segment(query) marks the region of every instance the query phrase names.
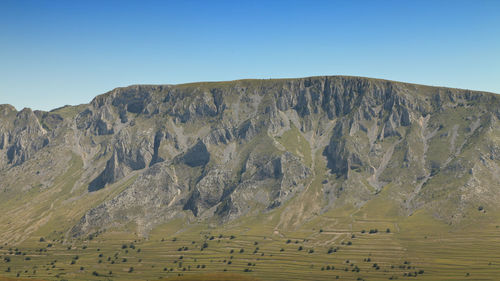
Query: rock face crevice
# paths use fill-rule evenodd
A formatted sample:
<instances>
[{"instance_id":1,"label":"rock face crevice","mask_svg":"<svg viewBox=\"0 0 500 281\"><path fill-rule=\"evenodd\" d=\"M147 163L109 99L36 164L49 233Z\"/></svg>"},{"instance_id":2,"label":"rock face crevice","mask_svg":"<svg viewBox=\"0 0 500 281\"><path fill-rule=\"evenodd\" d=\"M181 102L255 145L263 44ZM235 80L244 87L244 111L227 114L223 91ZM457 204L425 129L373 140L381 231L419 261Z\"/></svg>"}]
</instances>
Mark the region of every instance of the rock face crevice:
<instances>
[{"instance_id":1,"label":"rock face crevice","mask_svg":"<svg viewBox=\"0 0 500 281\"><path fill-rule=\"evenodd\" d=\"M199 140L195 145L188 149L184 155L182 155L181 160L185 165L192 167L204 166L205 165L210 161L210 154L205 144L200 140Z\"/></svg>"},{"instance_id":2,"label":"rock face crevice","mask_svg":"<svg viewBox=\"0 0 500 281\"><path fill-rule=\"evenodd\" d=\"M496 175L500 162L500 98L495 94L401 83L367 78L335 76L272 80L255 80L177 85L138 85L116 89L95 98L89 104L43 112L26 109L19 111L9 105L0 105L0 171L5 177L14 175L15 167L35 167L43 155L71 152L83 161L81 175L72 191L93 194L116 194L86 211L70 232L76 236L103 229L123 226L131 221L136 223L140 232L146 233L156 225L180 216L191 221L228 222L244 216L273 211L286 205L288 210L295 208L311 214L299 213L298 220L345 205L360 206L373 199L389 184L391 201L399 215L408 215L421 208L432 210L435 217L450 222L458 220L466 206L480 205L488 206L500 199L500 188ZM448 202L448 198L461 198L460 202ZM55 176L47 175L47 186Z\"/></svg>"}]
</instances>

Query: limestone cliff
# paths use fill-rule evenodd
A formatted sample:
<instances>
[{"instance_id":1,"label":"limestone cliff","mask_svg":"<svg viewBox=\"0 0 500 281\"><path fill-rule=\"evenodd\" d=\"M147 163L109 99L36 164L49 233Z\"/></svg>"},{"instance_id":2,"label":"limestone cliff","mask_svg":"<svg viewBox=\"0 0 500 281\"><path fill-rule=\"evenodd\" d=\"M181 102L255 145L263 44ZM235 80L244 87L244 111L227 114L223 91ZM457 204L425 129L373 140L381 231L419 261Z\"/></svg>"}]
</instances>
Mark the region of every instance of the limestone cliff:
<instances>
[{"instance_id":1,"label":"limestone cliff","mask_svg":"<svg viewBox=\"0 0 500 281\"><path fill-rule=\"evenodd\" d=\"M0 105L0 167L1 187L7 194L21 194L35 188L40 195L50 191L59 176L70 170L69 160L77 157L82 163L67 193L66 202L86 202L67 218L72 221L68 234L76 236L135 223L139 233L147 233L156 225L181 217L195 222L206 221L218 224L284 207L289 216L283 216L280 227L290 227L307 221L317 214L346 204L358 207L377 196L382 189L388 188L400 215L409 215L421 208L432 209L436 218L457 223L467 206L492 205L500 198L500 97L494 94L447 88L432 87L366 78L334 76L275 80L246 80L225 82L154 86L143 85L119 88L97 97L89 104L43 112L24 109L19 112L9 105ZM30 176L22 171L39 171ZM61 203L58 208L67 208L69 203ZM5 205L11 197L7 196L1 204ZM306 204L308 208L297 207Z\"/></svg>"}]
</instances>

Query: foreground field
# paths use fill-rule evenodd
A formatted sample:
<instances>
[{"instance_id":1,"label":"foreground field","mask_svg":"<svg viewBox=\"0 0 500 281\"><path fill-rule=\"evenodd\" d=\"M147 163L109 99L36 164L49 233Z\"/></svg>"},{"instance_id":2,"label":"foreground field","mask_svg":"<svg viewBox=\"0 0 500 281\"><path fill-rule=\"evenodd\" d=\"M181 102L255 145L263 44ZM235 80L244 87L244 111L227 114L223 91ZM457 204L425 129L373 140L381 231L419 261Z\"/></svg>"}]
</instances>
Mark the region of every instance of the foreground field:
<instances>
[{"instance_id":1,"label":"foreground field","mask_svg":"<svg viewBox=\"0 0 500 281\"><path fill-rule=\"evenodd\" d=\"M158 228L146 239L139 239L123 232L108 232L85 239L63 242L59 239L49 240L45 238L32 239L20 245L2 245L0 251L1 258L0 271L2 275L11 278L34 278L46 280L284 280L406 280L495 280L500 274L500 229L488 215L480 213L470 219L475 223L457 228L439 223L423 211L404 219L394 220L376 219L375 206L368 206L360 211L346 215L339 211L325 214L299 229L285 233L272 228L279 213L268 215L228 225L223 228L214 228L207 225L187 225L182 221L176 221Z\"/></svg>"}]
</instances>

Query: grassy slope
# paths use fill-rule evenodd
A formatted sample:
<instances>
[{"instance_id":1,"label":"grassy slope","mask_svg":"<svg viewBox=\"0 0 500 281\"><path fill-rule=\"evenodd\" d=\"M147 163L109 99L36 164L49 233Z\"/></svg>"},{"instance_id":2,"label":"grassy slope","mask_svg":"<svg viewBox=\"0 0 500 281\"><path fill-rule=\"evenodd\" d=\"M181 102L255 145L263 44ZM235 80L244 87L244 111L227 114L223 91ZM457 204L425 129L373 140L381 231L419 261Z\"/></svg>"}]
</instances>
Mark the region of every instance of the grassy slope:
<instances>
[{"instance_id":1,"label":"grassy slope","mask_svg":"<svg viewBox=\"0 0 500 281\"><path fill-rule=\"evenodd\" d=\"M148 239L141 240L122 232L108 232L89 240L76 241L70 245L57 242L32 242L18 246L19 255L15 255L16 249L12 247L13 255L8 254L10 246L6 244L0 251L1 257L10 257L10 262L0 262L0 273L13 278L19 272L21 277L40 278L50 280L103 280L105 275L114 280L139 280L172 277L191 277L183 280L209 280L201 277L203 273L238 274L263 280L330 280L338 275L343 280L354 280L361 278L368 280L387 280L392 276L405 280L404 273L425 270L416 280L492 280L500 274L499 251L500 230L496 224L498 217L471 209L471 219L483 227L472 224L459 229L440 223L423 211L406 218L383 219L391 212L391 207L383 204L383 199L366 205L359 211L353 212L347 208L330 212L318 218L314 223L315 227L309 224L292 232L275 232L273 228L275 221L273 212L256 218L234 222L222 228L213 228L207 225L190 225L178 220L157 228ZM335 270L320 270L328 265L335 266ZM379 233L369 234L369 229L378 229ZM331 247L339 250L328 254ZM204 242L208 246L201 251ZM378 270L373 266L374 262L379 266ZM352 272L357 266L360 272ZM39 248L48 250L40 253ZM93 276L94 271L101 276ZM245 268L252 272L244 272Z\"/></svg>"}]
</instances>

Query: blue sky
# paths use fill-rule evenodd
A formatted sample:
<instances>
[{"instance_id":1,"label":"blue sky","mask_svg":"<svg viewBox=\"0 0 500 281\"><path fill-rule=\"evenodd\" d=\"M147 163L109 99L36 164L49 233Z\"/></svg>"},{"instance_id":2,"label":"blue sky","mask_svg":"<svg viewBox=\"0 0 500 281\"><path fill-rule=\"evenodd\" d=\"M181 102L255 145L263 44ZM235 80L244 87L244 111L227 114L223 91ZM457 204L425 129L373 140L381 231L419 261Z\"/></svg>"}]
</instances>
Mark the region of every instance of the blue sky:
<instances>
[{"instance_id":1,"label":"blue sky","mask_svg":"<svg viewBox=\"0 0 500 281\"><path fill-rule=\"evenodd\" d=\"M471 0L467 1L382 1L181 1L46 1L0 0L0 103L9 103L20 109L24 107L47 110L67 104L87 103L95 96L117 87L135 84L173 84L198 81L214 81L247 78L273 78L321 75L356 75L425 84L482 90L500 93L500 1Z\"/></svg>"}]
</instances>

